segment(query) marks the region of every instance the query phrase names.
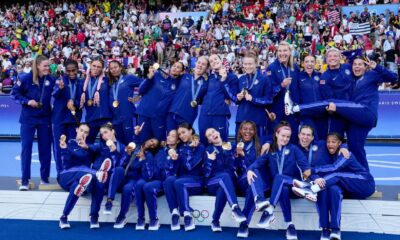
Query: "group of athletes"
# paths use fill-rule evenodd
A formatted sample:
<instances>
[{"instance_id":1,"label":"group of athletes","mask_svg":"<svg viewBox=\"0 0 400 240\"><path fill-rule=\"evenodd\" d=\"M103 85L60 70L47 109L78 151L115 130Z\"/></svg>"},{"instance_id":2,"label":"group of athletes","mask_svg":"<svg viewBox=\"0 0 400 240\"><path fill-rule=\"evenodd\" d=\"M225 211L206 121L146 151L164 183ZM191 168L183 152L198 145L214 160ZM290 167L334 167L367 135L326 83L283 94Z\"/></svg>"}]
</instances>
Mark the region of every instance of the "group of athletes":
<instances>
[{"instance_id":1,"label":"group of athletes","mask_svg":"<svg viewBox=\"0 0 400 240\"><path fill-rule=\"evenodd\" d=\"M343 196L360 199L370 196L375 190L374 180L369 171L364 145L369 131L377 125L378 85L384 82L397 82L397 75L365 57L356 56L347 64L341 64L341 51L331 47L326 53L327 70L322 74L314 70L315 56L305 56L302 71L293 61L291 46L286 42L280 42L277 51L277 60L262 71L257 67L258 55L250 51L243 57L243 75L237 76L224 68L221 58L217 55L199 57L191 74L185 72L185 65L176 61L169 70L152 65L145 80L126 73L118 60L109 62L105 73L105 62L99 58L93 58L84 80L78 78L78 63L72 60L65 61L65 75L57 79L50 75L48 58L42 55L35 59L31 73L20 75L12 91L12 97L21 104L22 180L20 190L28 190L33 139L36 131L39 152L41 183L49 183L52 142L59 186L69 192L59 224L61 228L69 228L68 216L81 195L87 192L91 193L90 228L99 228L99 213L104 195L108 196L102 214L111 214L116 193L121 192L121 207L113 228L123 228L127 222L126 214L132 201L136 202L137 216L136 230L145 230L145 203L148 210L149 230L158 230L160 225L157 215L157 197L165 193L171 215L171 230L179 230L182 216L185 231L196 229L188 196L206 193L216 196L211 226L212 231L222 231L219 220L228 201L234 220L239 223L237 237L248 237L251 218L254 211L263 212L257 226L267 228L275 221L274 210L279 203L287 226L286 239L297 239L296 229L292 221L290 199L296 196L315 202L319 212L319 224L322 230L321 239L340 239L340 214ZM235 141L229 142L228 120L231 116L231 104L237 104ZM243 209L238 204L237 195L245 197ZM191 127L197 117L199 134ZM342 142L346 132L347 143ZM83 109L86 117L82 123ZM95 140L100 132L100 141Z\"/></svg>"}]
</instances>

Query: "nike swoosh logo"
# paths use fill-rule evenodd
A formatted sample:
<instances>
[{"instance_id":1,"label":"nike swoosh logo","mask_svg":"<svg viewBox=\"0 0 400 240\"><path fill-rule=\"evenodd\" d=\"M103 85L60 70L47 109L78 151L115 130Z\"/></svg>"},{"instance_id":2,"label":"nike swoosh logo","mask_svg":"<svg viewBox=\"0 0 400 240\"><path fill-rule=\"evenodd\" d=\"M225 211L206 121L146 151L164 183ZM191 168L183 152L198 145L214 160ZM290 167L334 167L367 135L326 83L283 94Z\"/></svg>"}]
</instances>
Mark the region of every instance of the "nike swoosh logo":
<instances>
[{"instance_id":1,"label":"nike swoosh logo","mask_svg":"<svg viewBox=\"0 0 400 240\"><path fill-rule=\"evenodd\" d=\"M305 79L301 79L301 82L305 81L307 79L303 78Z\"/></svg>"}]
</instances>

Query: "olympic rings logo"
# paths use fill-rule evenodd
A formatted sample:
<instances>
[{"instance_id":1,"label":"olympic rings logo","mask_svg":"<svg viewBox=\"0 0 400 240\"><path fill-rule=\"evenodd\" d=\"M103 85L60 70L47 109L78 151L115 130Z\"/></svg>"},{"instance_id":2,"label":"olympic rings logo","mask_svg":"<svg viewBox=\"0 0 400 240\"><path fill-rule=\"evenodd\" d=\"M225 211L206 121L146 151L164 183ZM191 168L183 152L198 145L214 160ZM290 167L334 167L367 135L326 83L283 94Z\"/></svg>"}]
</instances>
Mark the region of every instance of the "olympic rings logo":
<instances>
[{"instance_id":1,"label":"olympic rings logo","mask_svg":"<svg viewBox=\"0 0 400 240\"><path fill-rule=\"evenodd\" d=\"M196 209L192 212L192 216L196 221L200 222L204 222L209 216L209 212L206 210L201 210L201 211L197 209Z\"/></svg>"}]
</instances>

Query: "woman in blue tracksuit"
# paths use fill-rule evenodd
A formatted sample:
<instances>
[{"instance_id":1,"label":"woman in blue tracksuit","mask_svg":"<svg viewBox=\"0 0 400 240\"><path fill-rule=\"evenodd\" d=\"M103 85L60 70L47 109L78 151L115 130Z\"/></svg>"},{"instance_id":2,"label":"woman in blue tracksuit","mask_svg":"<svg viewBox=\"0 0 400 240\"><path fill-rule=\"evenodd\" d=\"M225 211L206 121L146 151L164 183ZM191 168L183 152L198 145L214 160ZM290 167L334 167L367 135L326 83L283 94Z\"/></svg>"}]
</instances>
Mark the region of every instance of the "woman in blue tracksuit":
<instances>
[{"instance_id":1,"label":"woman in blue tracksuit","mask_svg":"<svg viewBox=\"0 0 400 240\"><path fill-rule=\"evenodd\" d=\"M267 77L272 84L272 104L268 111L275 113L276 117L268 127L269 135L273 135L275 127L283 120L288 121L291 127L293 132L291 141L292 143L296 142L298 121L297 116L291 116L289 117L285 116L285 105L290 103L290 101L297 103L299 98L298 96L299 92L298 85L298 75L299 71L298 66L293 63L292 48L290 44L284 41L279 43L277 51L277 59L267 67L266 72Z\"/></svg>"},{"instance_id":2,"label":"woman in blue tracksuit","mask_svg":"<svg viewBox=\"0 0 400 240\"><path fill-rule=\"evenodd\" d=\"M49 182L51 158L51 146L52 142L51 121L51 95L55 82L53 78L50 74L49 62L47 57L43 56L38 56L34 61L32 71L26 74L20 74L17 81L13 87L11 95L16 102L22 105L21 115L19 121L21 125L20 133L21 137L21 164L22 174L20 190L24 191L28 190L29 180L31 176L30 166L31 162L32 148L35 132L37 132L39 154L41 183L45 184Z\"/></svg>"},{"instance_id":3,"label":"woman in blue tracksuit","mask_svg":"<svg viewBox=\"0 0 400 240\"><path fill-rule=\"evenodd\" d=\"M179 219L180 217L178 209L178 204L176 194L174 190L174 183L177 177L178 167L179 167L178 162L178 148L180 141L177 130L171 130L167 136L166 147L162 148L156 156L161 162L161 158L165 158L164 162L165 168L165 180L163 183L163 187L171 215L171 231L180 230Z\"/></svg>"},{"instance_id":4,"label":"woman in blue tracksuit","mask_svg":"<svg viewBox=\"0 0 400 240\"><path fill-rule=\"evenodd\" d=\"M340 216L338 219L338 212L341 208L341 202L343 195L341 187L337 185L332 185L326 189L326 191L321 192L318 197L317 206L319 217L319 224L322 229L321 240L330 240L330 229L340 229ZM314 136L314 129L310 126L306 125L302 125L299 132L299 148L306 156L311 167L317 167L319 166L333 163L330 158L326 143L326 141L315 141ZM319 177L314 174L309 177L309 181L314 181ZM340 151L344 154L349 154L346 148L341 148ZM297 181L293 184L296 185Z\"/></svg>"},{"instance_id":5,"label":"woman in blue tracksuit","mask_svg":"<svg viewBox=\"0 0 400 240\"><path fill-rule=\"evenodd\" d=\"M134 190L135 185L138 179L140 174L138 166L139 164L139 152L141 151L141 147L131 146L130 149L134 151L131 153L129 158L125 158L125 160L122 165L122 167L124 170L124 177L122 183L120 184L121 192L121 205L120 211L117 217L113 227L117 229L124 228L127 222L126 215L128 213L130 205L133 200L135 195Z\"/></svg>"},{"instance_id":6,"label":"woman in blue tracksuit","mask_svg":"<svg viewBox=\"0 0 400 240\"><path fill-rule=\"evenodd\" d=\"M267 136L267 121L265 109L268 105L272 103L272 91L271 82L262 74L260 70L257 70L257 64L258 58L255 52L248 52L243 59L243 66L245 74L239 78L239 93L235 96L235 101L238 106L236 121L236 136L240 125L243 121L253 121L257 127L257 133L259 137Z\"/></svg>"},{"instance_id":7,"label":"woman in blue tracksuit","mask_svg":"<svg viewBox=\"0 0 400 240\"><path fill-rule=\"evenodd\" d=\"M146 202L149 215L150 221L148 229L152 231L158 230L160 226L158 217L157 216L157 197L163 193L163 182L167 177L176 175L178 155L176 151L178 143L178 135L176 130L171 130L168 135L166 141L166 146L159 149L155 156L153 162L152 159L146 159L146 163L142 163L143 178L138 181L135 187L136 199L139 214L139 206L141 207L140 214L144 214L144 199ZM135 226L140 229L144 229L144 226ZM144 218L144 215L141 217Z\"/></svg>"},{"instance_id":8,"label":"woman in blue tracksuit","mask_svg":"<svg viewBox=\"0 0 400 240\"><path fill-rule=\"evenodd\" d=\"M364 199L372 195L375 190L375 182L373 177L366 168L359 163L353 154L350 153L349 157L347 158L340 153L339 149L342 142L342 137L337 133L330 133L327 138L327 148L329 152L329 158L334 163L312 167L311 174L314 175L318 175L319 177L315 179L311 185L305 183L303 186L293 187L293 190L296 194L314 202L320 197L320 194L333 185L338 185L351 197L357 199ZM329 239L341 239L340 228L333 228ZM337 220L340 224L340 211L337 216L338 220Z\"/></svg>"},{"instance_id":9,"label":"woman in blue tracksuit","mask_svg":"<svg viewBox=\"0 0 400 240\"><path fill-rule=\"evenodd\" d=\"M267 166L265 166L261 169L253 169L257 176L261 177L264 181L258 181L250 186L247 180L247 170L261 154L262 149L261 147L261 143L258 137L255 123L250 121L244 121L240 125L236 143L236 147L235 166L237 178L237 186L239 194L245 197L245 204L243 212L247 219L247 221L241 223L236 237L246 238L248 237L249 231L248 226L251 220L255 208L259 211L264 207L259 204L259 201L253 201L256 194L255 188L260 189L263 191L270 189L271 181ZM258 184L256 188L255 184ZM258 204L255 206L255 202Z\"/></svg>"},{"instance_id":10,"label":"woman in blue tracksuit","mask_svg":"<svg viewBox=\"0 0 400 240\"><path fill-rule=\"evenodd\" d=\"M268 206L263 213L258 224L261 227L268 228L275 219L273 212L279 201L284 216L284 220L287 224L286 239L297 239L297 233L294 225L292 222L290 197L292 192L290 191L293 184L293 180L296 179L308 178L310 174L310 168L306 158L298 147L289 143L292 132L288 123L284 122L277 126L270 151L259 158L251 165L247 174L248 181L251 183L260 180L252 169L256 169L267 164L268 164L271 176L274 178L269 202L263 199L263 191L256 189L257 193L257 197L265 201Z\"/></svg>"},{"instance_id":11,"label":"woman in blue tracksuit","mask_svg":"<svg viewBox=\"0 0 400 240\"><path fill-rule=\"evenodd\" d=\"M58 79L54 87L53 96L54 100L53 105L52 119L53 127L53 149L57 172L59 173L62 169L61 158L59 143L60 136L64 134L69 139L75 138L76 133L76 129L81 120L82 112L79 108L79 97L81 96L83 85L83 81L77 77L78 71L78 63L74 60L67 60L64 65L67 74Z\"/></svg>"},{"instance_id":12,"label":"woman in blue tracksuit","mask_svg":"<svg viewBox=\"0 0 400 240\"><path fill-rule=\"evenodd\" d=\"M131 154L135 147L135 143L130 143L127 147L122 143L116 139L115 131L111 123L107 123L100 127L101 142L97 143L90 146L92 152L97 153L96 158L92 166L97 171L100 167L102 162L106 159L111 159L111 168L108 173L109 177L108 176L109 181L105 182L104 189L107 189L107 199L104 210L104 214L108 215L112 214L112 203L115 197L116 192L121 186L123 182L125 170L122 165L129 159Z\"/></svg>"},{"instance_id":13,"label":"woman in blue tracksuit","mask_svg":"<svg viewBox=\"0 0 400 240\"><path fill-rule=\"evenodd\" d=\"M184 71L184 65L180 62L175 62L172 66L169 72L169 75L162 71L155 72L154 76L147 79L140 85L139 93L142 97L136 112L138 115L138 125L144 124L139 136L139 142L143 142L153 137L157 138L160 141L165 141L166 135L166 120L171 103L175 96L176 91L179 84L180 78ZM151 74L155 69L151 67L149 71Z\"/></svg>"},{"instance_id":14,"label":"woman in blue tracksuit","mask_svg":"<svg viewBox=\"0 0 400 240\"><path fill-rule=\"evenodd\" d=\"M134 189L136 208L137 206L137 218L136 230L145 230L145 202L144 187L149 188L154 187L155 191L160 193L162 188L161 182L153 182L153 180L161 180L161 172L156 163L155 155L158 151L160 142L156 138L151 138L146 141L142 146L141 151L139 151L138 156L139 158L135 165L139 172L139 178L135 184ZM150 221L149 230L158 230L159 226L159 221L152 214ZM153 211L155 209L149 209L149 213Z\"/></svg>"},{"instance_id":15,"label":"woman in blue tracksuit","mask_svg":"<svg viewBox=\"0 0 400 240\"><path fill-rule=\"evenodd\" d=\"M117 139L121 142L126 145L133 141L134 123L135 105L128 99L133 98L134 92L135 87L138 87L143 80L129 74L126 74L125 70L122 65L119 61L114 60L109 63L109 70L108 74L109 82L109 107L112 111L112 122L114 130L115 130Z\"/></svg>"},{"instance_id":16,"label":"woman in blue tracksuit","mask_svg":"<svg viewBox=\"0 0 400 240\"><path fill-rule=\"evenodd\" d=\"M206 149L206 153L204 165L204 173L206 181L206 185L208 193L216 196L215 209L212 218L211 228L213 232L222 231L219 221L227 201L232 209L232 217L239 223L246 221L246 218L238 205L237 197L235 192L234 179L236 178L235 173L235 150L229 142L223 142L219 132L213 128L207 128L205 135L210 145Z\"/></svg>"},{"instance_id":17,"label":"woman in blue tracksuit","mask_svg":"<svg viewBox=\"0 0 400 240\"><path fill-rule=\"evenodd\" d=\"M341 57L341 53L337 48L332 48L327 50L326 56L328 68L320 77L319 86L322 100L334 99L341 100L349 100L352 89L352 85L354 81L353 76L351 73L351 66L348 64L340 64ZM308 103L302 105L302 111L299 113L304 116L316 116L326 118L323 122L322 126L320 126L318 131L321 135L321 139L325 139L327 134L331 132L337 132L343 135L346 127L346 123L342 117L332 113L328 114L323 108L319 108L317 103ZM292 111L291 106L289 106L287 110L287 115L297 111Z\"/></svg>"},{"instance_id":18,"label":"woman in blue tracksuit","mask_svg":"<svg viewBox=\"0 0 400 240\"><path fill-rule=\"evenodd\" d=\"M174 97L171 104L168 114L167 119L167 131L169 131L177 128L180 124L185 123L193 124L198 115L198 106L203 102L203 98L207 91L207 87L208 83L206 73L209 66L209 62L207 58L203 56L198 59L195 66L193 74L184 74L181 78Z\"/></svg>"},{"instance_id":19,"label":"woman in blue tracksuit","mask_svg":"<svg viewBox=\"0 0 400 240\"><path fill-rule=\"evenodd\" d=\"M164 190L171 213L171 230L180 230L179 219L180 215L184 215L184 221L185 231L189 231L195 229L195 225L194 220L191 214L191 209L189 205L189 194L192 195L201 194L203 191L204 182L203 173L203 162L205 147L202 145L194 134L194 129L187 123L182 123L178 129L178 135L181 142L178 148L177 155L178 153L178 167L176 176L168 177L164 182ZM179 207L179 213L178 210L178 205Z\"/></svg>"},{"instance_id":20,"label":"woman in blue tracksuit","mask_svg":"<svg viewBox=\"0 0 400 240\"><path fill-rule=\"evenodd\" d=\"M110 110L109 101L109 88L107 80L103 73L104 65L104 61L100 58L96 58L92 60L92 61L88 70L86 78L84 83L83 90L80 101L80 108L85 107L86 113L85 122L89 125L91 130L87 140L90 144L94 143L99 131L100 127L107 122L111 120L112 115Z\"/></svg>"},{"instance_id":21,"label":"woman in blue tracksuit","mask_svg":"<svg viewBox=\"0 0 400 240\"><path fill-rule=\"evenodd\" d=\"M223 141L228 141L229 129L229 119L231 115L229 107L231 100L235 100L235 97L238 91L238 79L236 75L232 73L227 73L222 63L221 58L216 54L212 54L209 58L211 68L213 72L209 75L207 93L205 94L199 117L199 129L200 139L204 146L208 144L205 134L206 129L211 127L218 130L220 133Z\"/></svg>"},{"instance_id":22,"label":"woman in blue tracksuit","mask_svg":"<svg viewBox=\"0 0 400 240\"><path fill-rule=\"evenodd\" d=\"M99 228L98 217L98 213L100 208L100 204L103 197L104 191L102 185L107 179L107 172L110 168L112 162L108 159L103 162L98 172L90 168L93 153L87 144L86 139L89 134L89 126L85 124L81 124L76 130L76 139L71 139L66 144L66 136L62 135L60 139L60 146L63 170L57 176L58 182L63 189L69 192L59 224L61 229L70 228L68 220L68 216L73 209L80 196L87 190L92 193L92 200L90 214L90 228ZM101 176L101 179L96 179L96 176Z\"/></svg>"},{"instance_id":23,"label":"woman in blue tracksuit","mask_svg":"<svg viewBox=\"0 0 400 240\"><path fill-rule=\"evenodd\" d=\"M309 55L305 57L303 62L304 66L304 70L300 72L298 78L299 100L299 104L311 104L322 100L320 89L320 84L321 74L317 71L314 70L316 60L313 55ZM325 125L326 119L324 116L306 115L300 115L300 125L307 125L311 126L316 134L314 135L315 140L321 139L325 139L326 132Z\"/></svg>"},{"instance_id":24,"label":"woman in blue tracksuit","mask_svg":"<svg viewBox=\"0 0 400 240\"><path fill-rule=\"evenodd\" d=\"M378 85L384 82L391 82L393 83L397 81L397 75L372 61L365 61L361 58L356 58L353 62L352 66L353 76L355 80L352 84L352 89L350 97L350 101L338 100L329 100L321 102L312 106L308 106L300 105L293 108L294 111L308 111L308 109L317 109L317 111L324 111L333 112L337 115L346 120L348 125L346 129L349 150L352 151L358 161L367 169L369 168L364 147L366 139L370 130L377 125L377 114L379 102ZM367 71L368 66L371 70Z\"/></svg>"}]
</instances>

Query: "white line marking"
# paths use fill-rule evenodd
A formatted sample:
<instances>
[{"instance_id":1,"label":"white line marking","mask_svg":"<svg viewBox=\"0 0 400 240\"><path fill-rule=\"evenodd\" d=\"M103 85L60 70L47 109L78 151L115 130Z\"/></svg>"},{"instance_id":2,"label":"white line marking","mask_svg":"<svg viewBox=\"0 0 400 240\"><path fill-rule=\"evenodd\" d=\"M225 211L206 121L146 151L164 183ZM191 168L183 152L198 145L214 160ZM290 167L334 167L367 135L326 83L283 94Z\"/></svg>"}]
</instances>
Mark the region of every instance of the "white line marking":
<instances>
[{"instance_id":1,"label":"white line marking","mask_svg":"<svg viewBox=\"0 0 400 240\"><path fill-rule=\"evenodd\" d=\"M368 160L369 163L384 163L394 165L400 165L400 162L394 162L386 161L372 160Z\"/></svg>"},{"instance_id":2,"label":"white line marking","mask_svg":"<svg viewBox=\"0 0 400 240\"><path fill-rule=\"evenodd\" d=\"M369 164L369 166L378 167L384 168L395 169L400 169L400 166L390 166L378 164Z\"/></svg>"},{"instance_id":3,"label":"white line marking","mask_svg":"<svg viewBox=\"0 0 400 240\"><path fill-rule=\"evenodd\" d=\"M400 156L400 154L367 154L367 157L376 156Z\"/></svg>"},{"instance_id":4,"label":"white line marking","mask_svg":"<svg viewBox=\"0 0 400 240\"><path fill-rule=\"evenodd\" d=\"M400 177L383 177L381 178L374 178L375 181L400 181Z\"/></svg>"}]
</instances>

